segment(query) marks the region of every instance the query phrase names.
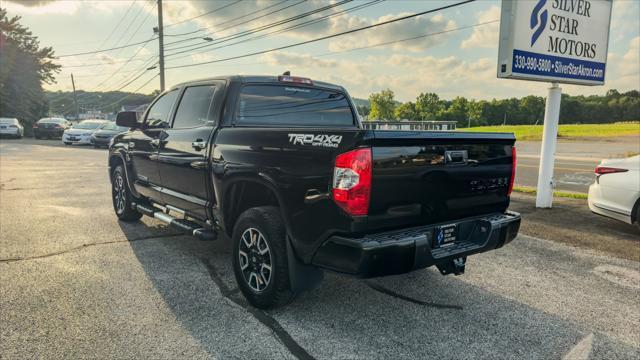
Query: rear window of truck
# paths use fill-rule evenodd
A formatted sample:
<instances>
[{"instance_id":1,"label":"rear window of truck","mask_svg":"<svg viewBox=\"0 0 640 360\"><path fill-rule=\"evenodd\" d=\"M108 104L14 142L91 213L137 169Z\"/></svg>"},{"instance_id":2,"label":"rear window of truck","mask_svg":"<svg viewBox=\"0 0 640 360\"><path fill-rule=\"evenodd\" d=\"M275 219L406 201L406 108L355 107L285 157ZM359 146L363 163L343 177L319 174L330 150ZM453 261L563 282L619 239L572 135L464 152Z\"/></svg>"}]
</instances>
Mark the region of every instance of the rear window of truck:
<instances>
[{"instance_id":1,"label":"rear window of truck","mask_svg":"<svg viewBox=\"0 0 640 360\"><path fill-rule=\"evenodd\" d=\"M243 87L240 93L239 104L236 115L236 124L241 125L264 126L313 127L324 127L328 126L341 127L353 127L355 123L353 112L345 94L329 90L291 85L248 85Z\"/></svg>"}]
</instances>

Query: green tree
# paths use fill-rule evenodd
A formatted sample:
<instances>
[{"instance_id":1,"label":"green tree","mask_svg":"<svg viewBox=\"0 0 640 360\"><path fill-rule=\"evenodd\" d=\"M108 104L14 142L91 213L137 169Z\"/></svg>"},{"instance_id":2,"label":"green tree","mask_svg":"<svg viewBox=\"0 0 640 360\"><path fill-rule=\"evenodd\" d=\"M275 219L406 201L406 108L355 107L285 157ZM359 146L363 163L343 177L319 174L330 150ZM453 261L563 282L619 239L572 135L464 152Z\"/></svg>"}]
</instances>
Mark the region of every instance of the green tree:
<instances>
[{"instance_id":1,"label":"green tree","mask_svg":"<svg viewBox=\"0 0 640 360\"><path fill-rule=\"evenodd\" d=\"M395 120L394 109L395 107L394 92L389 89L385 89L378 93L371 94L369 97L370 107L369 120Z\"/></svg>"},{"instance_id":2,"label":"green tree","mask_svg":"<svg viewBox=\"0 0 640 360\"><path fill-rule=\"evenodd\" d=\"M466 98L462 97L457 97L452 100L450 104L441 117L446 118L442 120L453 121L458 122L458 126L467 126L468 120L468 112L469 102Z\"/></svg>"},{"instance_id":3,"label":"green tree","mask_svg":"<svg viewBox=\"0 0 640 360\"><path fill-rule=\"evenodd\" d=\"M532 95L519 99L519 115L521 118L521 123L526 124L536 124L534 123L542 124L544 115L545 107L545 100L544 98Z\"/></svg>"},{"instance_id":4,"label":"green tree","mask_svg":"<svg viewBox=\"0 0 640 360\"><path fill-rule=\"evenodd\" d=\"M47 113L48 104L42 87L43 83L55 83L54 74L60 70L60 65L54 63L54 53L51 47L40 48L39 40L25 27L19 24L20 17L16 16L9 18L5 9L0 8L0 115L4 117L16 117L22 122L28 134L31 130L31 124Z\"/></svg>"},{"instance_id":5,"label":"green tree","mask_svg":"<svg viewBox=\"0 0 640 360\"><path fill-rule=\"evenodd\" d=\"M440 100L438 95L434 93L421 93L416 100L416 109L418 112L420 120L436 120L441 111L445 108L444 103Z\"/></svg>"},{"instance_id":6,"label":"green tree","mask_svg":"<svg viewBox=\"0 0 640 360\"><path fill-rule=\"evenodd\" d=\"M411 102L407 102L397 106L394 111L395 117L400 120L412 120L410 121L420 120L419 114L418 114L415 103Z\"/></svg>"}]
</instances>

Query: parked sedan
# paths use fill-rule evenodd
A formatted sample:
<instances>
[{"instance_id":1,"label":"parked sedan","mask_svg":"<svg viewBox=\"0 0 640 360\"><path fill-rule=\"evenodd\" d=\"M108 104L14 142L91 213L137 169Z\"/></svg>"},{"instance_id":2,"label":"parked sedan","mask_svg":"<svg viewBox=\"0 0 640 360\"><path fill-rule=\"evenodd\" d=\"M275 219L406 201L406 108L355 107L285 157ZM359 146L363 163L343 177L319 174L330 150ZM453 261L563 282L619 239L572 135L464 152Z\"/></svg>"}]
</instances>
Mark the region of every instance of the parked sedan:
<instances>
[{"instance_id":1,"label":"parked sedan","mask_svg":"<svg viewBox=\"0 0 640 360\"><path fill-rule=\"evenodd\" d=\"M105 124L109 121L106 120L85 120L64 131L62 138L62 140L65 145L78 144L91 144L91 135L98 130Z\"/></svg>"},{"instance_id":2,"label":"parked sedan","mask_svg":"<svg viewBox=\"0 0 640 360\"><path fill-rule=\"evenodd\" d=\"M38 139L45 138L61 138L65 130L71 127L71 123L63 118L53 118L49 117L47 118L43 118L39 120L33 124L33 130L34 138Z\"/></svg>"},{"instance_id":3,"label":"parked sedan","mask_svg":"<svg viewBox=\"0 0 640 360\"><path fill-rule=\"evenodd\" d=\"M640 155L624 159L612 159L604 160L595 168L596 179L589 189L588 204L592 212L631 224L635 224L640 227Z\"/></svg>"},{"instance_id":4,"label":"parked sedan","mask_svg":"<svg viewBox=\"0 0 640 360\"><path fill-rule=\"evenodd\" d=\"M91 135L90 141L95 148L103 146L107 147L110 141L115 135L129 131L129 128L120 126L117 126L114 122L110 122L105 124Z\"/></svg>"},{"instance_id":5,"label":"parked sedan","mask_svg":"<svg viewBox=\"0 0 640 360\"><path fill-rule=\"evenodd\" d=\"M0 118L0 136L8 136L16 138L21 138L24 134L24 129L23 127L16 118Z\"/></svg>"}]
</instances>

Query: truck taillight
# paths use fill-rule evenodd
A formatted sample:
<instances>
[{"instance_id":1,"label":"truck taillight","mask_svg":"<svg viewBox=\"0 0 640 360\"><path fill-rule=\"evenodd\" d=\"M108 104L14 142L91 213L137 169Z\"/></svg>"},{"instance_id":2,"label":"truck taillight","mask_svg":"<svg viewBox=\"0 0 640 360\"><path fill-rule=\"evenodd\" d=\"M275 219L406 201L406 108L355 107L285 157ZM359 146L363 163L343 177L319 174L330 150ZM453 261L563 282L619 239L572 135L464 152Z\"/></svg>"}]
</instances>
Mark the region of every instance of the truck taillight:
<instances>
[{"instance_id":1,"label":"truck taillight","mask_svg":"<svg viewBox=\"0 0 640 360\"><path fill-rule=\"evenodd\" d=\"M609 167L601 166L597 166L595 169L595 174L599 175L615 173L626 172L628 171L628 169L618 168Z\"/></svg>"},{"instance_id":2,"label":"truck taillight","mask_svg":"<svg viewBox=\"0 0 640 360\"><path fill-rule=\"evenodd\" d=\"M370 148L361 148L344 153L337 156L334 170L333 185L333 198L334 202L350 215L355 216L367 215L369 207L371 189L372 173L372 157Z\"/></svg>"},{"instance_id":3,"label":"truck taillight","mask_svg":"<svg viewBox=\"0 0 640 360\"><path fill-rule=\"evenodd\" d=\"M508 192L508 196L511 195L513 188L515 180L516 170L517 161L516 154L516 148L514 145L512 148L512 165L511 176L509 182Z\"/></svg>"}]
</instances>

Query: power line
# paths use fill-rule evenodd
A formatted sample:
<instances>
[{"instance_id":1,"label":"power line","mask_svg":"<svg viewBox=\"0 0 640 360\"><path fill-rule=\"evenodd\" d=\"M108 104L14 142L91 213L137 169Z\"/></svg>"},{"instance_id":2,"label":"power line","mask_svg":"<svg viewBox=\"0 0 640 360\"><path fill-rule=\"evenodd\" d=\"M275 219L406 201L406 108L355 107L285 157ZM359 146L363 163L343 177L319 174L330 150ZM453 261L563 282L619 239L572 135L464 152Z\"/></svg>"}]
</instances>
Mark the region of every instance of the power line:
<instances>
[{"instance_id":1,"label":"power line","mask_svg":"<svg viewBox=\"0 0 640 360\"><path fill-rule=\"evenodd\" d=\"M149 10L146 14L146 15L129 37L126 42L127 43L131 42L131 41L135 35L139 33L140 28L144 25L149 18L152 12L156 5L157 4L152 4L151 8ZM122 52L122 48L113 55L116 56ZM146 8L146 4L141 7L141 11L138 14L143 10ZM137 17L138 16L131 21L134 22ZM146 46L147 43L146 43L142 46Z\"/></svg>"},{"instance_id":2,"label":"power line","mask_svg":"<svg viewBox=\"0 0 640 360\"><path fill-rule=\"evenodd\" d=\"M110 39L116 31L118 28L119 30L120 25L128 15L136 1L132 0L124 15L125 16L120 17L120 19L106 39L102 42L99 48L101 48L106 45L106 44Z\"/></svg>"},{"instance_id":3,"label":"power line","mask_svg":"<svg viewBox=\"0 0 640 360\"><path fill-rule=\"evenodd\" d=\"M310 20L281 29L276 30L268 33L241 40L230 44L226 44L221 46L217 46L207 50L195 53L196 54L200 54L227 47L264 38L273 35L304 27L312 25L329 19L330 18L354 11L360 10L367 7L378 4L387 0L375 0L362 4L331 14L325 15L319 18ZM188 54L184 56L180 56L172 59L173 60L189 57L194 54ZM213 45L229 41L234 39L229 39L214 43ZM169 56L178 54L178 52L167 55Z\"/></svg>"},{"instance_id":4,"label":"power line","mask_svg":"<svg viewBox=\"0 0 640 360\"><path fill-rule=\"evenodd\" d=\"M200 32L204 30L206 30L206 28L199 28L199 29L192 31L180 34L164 34L164 36L175 37L183 36L195 33ZM198 38L199 40L199 37Z\"/></svg>"},{"instance_id":5,"label":"power line","mask_svg":"<svg viewBox=\"0 0 640 360\"><path fill-rule=\"evenodd\" d=\"M350 2L354 0L342 0L342 1L294 16L289 18L277 21L273 23L264 25L250 29L242 31L238 33L222 37L211 43L195 47L190 49L172 53L171 55L174 55L207 47L209 47L227 41L246 36L281 25L304 18ZM243 23L232 25L234 27L243 24ZM183 47L178 47L173 49L174 51ZM296 4L304 2L304 0ZM229 29L226 28L222 30Z\"/></svg>"},{"instance_id":6,"label":"power line","mask_svg":"<svg viewBox=\"0 0 640 360\"><path fill-rule=\"evenodd\" d=\"M436 12L470 3L477 0L466 0L460 2L408 15L375 24L370 25L325 36L318 38L278 47L246 54L215 60L169 67L166 68L169 69L184 68L232 60L246 57L258 55L303 45L341 36L381 26L431 13Z\"/></svg>"},{"instance_id":7,"label":"power line","mask_svg":"<svg viewBox=\"0 0 640 360\"><path fill-rule=\"evenodd\" d=\"M141 50L145 48L150 41L152 41L153 37L148 40L147 41L143 46L139 47L137 51L124 63L108 77L104 79L104 80L94 87L94 90L98 88L111 79L117 74L139 54Z\"/></svg>"},{"instance_id":8,"label":"power line","mask_svg":"<svg viewBox=\"0 0 640 360\"><path fill-rule=\"evenodd\" d=\"M420 35L407 38L379 43L374 44L365 46L337 51L318 54L312 55L310 56L317 57L321 57L328 56L340 53L345 53L355 51L382 46L415 40L423 38L435 36L457 31L468 29L481 26L499 22L499 18L494 20L474 24L441 31L430 33Z\"/></svg>"},{"instance_id":9,"label":"power line","mask_svg":"<svg viewBox=\"0 0 640 360\"><path fill-rule=\"evenodd\" d=\"M94 51L71 54L57 55L58 58L75 56L92 54L121 49L134 46L142 44L147 42L149 40L145 40L145 41L136 42L136 43L127 44L122 46L110 48ZM156 37L151 40L153 40L157 39L157 37Z\"/></svg>"},{"instance_id":10,"label":"power line","mask_svg":"<svg viewBox=\"0 0 640 360\"><path fill-rule=\"evenodd\" d=\"M68 68L89 67L94 67L98 66L111 65L126 62L127 60L122 59L124 60L119 60L115 61L98 63L90 64L70 65L63 65L62 64L63 68ZM131 61L143 61L140 59L134 59Z\"/></svg>"},{"instance_id":11,"label":"power line","mask_svg":"<svg viewBox=\"0 0 640 360\"><path fill-rule=\"evenodd\" d=\"M309 57L322 57L329 56L342 53L346 53L356 51L388 45L415 40L428 37L440 35L447 33L463 30L467 29L499 22L499 19L489 21L455 28L436 32L428 33L416 36L391 41L383 42L365 46L330 52L315 54L310 54ZM253 63L229 64L225 64L228 66L244 66L263 65L265 62L251 62Z\"/></svg>"},{"instance_id":12,"label":"power line","mask_svg":"<svg viewBox=\"0 0 640 360\"><path fill-rule=\"evenodd\" d=\"M283 0L281 1L280 1L260 9L251 12L241 16L231 19L225 21L221 23L216 24L216 26L220 26L225 25L236 20L252 15L256 13L264 11L277 6L288 1L289 0ZM264 15L264 16L272 14L276 12L284 10L290 7L291 6L287 6L280 9L274 12L267 14ZM293 6L297 5L298 4L294 4Z\"/></svg>"},{"instance_id":13,"label":"power line","mask_svg":"<svg viewBox=\"0 0 640 360\"><path fill-rule=\"evenodd\" d=\"M221 23L216 24L218 27L229 23L266 10L279 5L289 0L284 0L268 6L261 9L256 10L244 15L239 16L228 20ZM308 0L304 0L297 3L290 5L269 13L249 20L252 21L272 14L286 9L297 5ZM177 41L167 43L166 45L168 45L196 40L203 38L201 37L191 37L193 38L184 39ZM205 34L206 35L212 35L218 32L225 30L229 28L226 28L219 30ZM240 23L232 26L238 26L244 23Z\"/></svg>"},{"instance_id":14,"label":"power line","mask_svg":"<svg viewBox=\"0 0 640 360\"><path fill-rule=\"evenodd\" d=\"M139 16L144 9L145 5L143 3L143 6L140 6L137 13L136 13L131 21L129 21L125 29L120 36L117 41L112 45L117 46L127 33L131 27L136 21ZM131 38L125 43L125 44L129 42Z\"/></svg>"},{"instance_id":15,"label":"power line","mask_svg":"<svg viewBox=\"0 0 640 360\"><path fill-rule=\"evenodd\" d=\"M170 24L163 26L166 27L164 28L173 26L186 22L211 14L224 9L241 2L241 0L237 0L237 1L212 10L196 16L194 17L179 21L175 23Z\"/></svg>"},{"instance_id":16,"label":"power line","mask_svg":"<svg viewBox=\"0 0 640 360\"><path fill-rule=\"evenodd\" d=\"M128 43L132 40L135 35L139 33L140 29L146 22L150 16L151 12L155 5L152 4L150 11L146 11L147 7L146 2L140 6L138 11L133 18L129 23L127 27L118 39L113 45L118 45L127 33L129 29L136 21L139 17L142 12L146 12L146 16L141 20L136 28L135 28L126 41ZM148 44L153 39L153 35L151 38L143 43L142 46L137 49L134 54L124 61L121 66L109 76L105 78L99 83L92 88L91 91L94 91L99 88L104 84L112 79L117 74L139 54ZM123 51L120 48L113 56L117 56Z\"/></svg>"},{"instance_id":17,"label":"power line","mask_svg":"<svg viewBox=\"0 0 640 360\"><path fill-rule=\"evenodd\" d=\"M141 89L148 84L157 77L159 76L159 74L155 74L152 78L148 79L145 83L125 96L114 102L110 104L100 107L101 110L104 109L114 106L118 104L124 100L138 92Z\"/></svg>"},{"instance_id":18,"label":"power line","mask_svg":"<svg viewBox=\"0 0 640 360\"><path fill-rule=\"evenodd\" d=\"M131 83L136 80L140 77L145 73L150 70L158 64L157 57L157 53L155 55L149 58L147 62L140 67L136 71L132 72L136 74L131 75L120 81L112 87L116 88L121 89L127 86ZM112 89L108 91L113 91Z\"/></svg>"},{"instance_id":19,"label":"power line","mask_svg":"<svg viewBox=\"0 0 640 360\"><path fill-rule=\"evenodd\" d=\"M229 23L258 13L279 5L290 0L283 0L273 4L272 4L261 9L256 10L244 15L238 16L232 19L225 21L216 24L216 27L220 27ZM193 37L179 41L170 42L166 44L168 45L175 44L194 40L198 40L203 37L197 36ZM296 2L296 4L282 8L268 14L265 14L261 16L264 16L270 15L276 12L281 11L295 5L300 4ZM204 35L212 35L216 33L224 30L218 30L213 32L209 32ZM261 17L258 17L251 20L259 19ZM206 30L206 28L202 28L199 30ZM299 2L301 3L308 0L306 0Z\"/></svg>"}]
</instances>

